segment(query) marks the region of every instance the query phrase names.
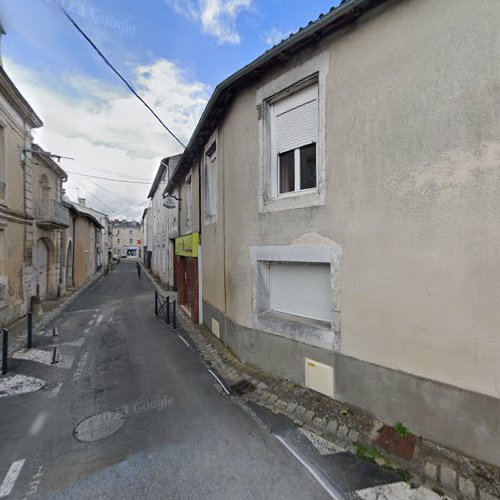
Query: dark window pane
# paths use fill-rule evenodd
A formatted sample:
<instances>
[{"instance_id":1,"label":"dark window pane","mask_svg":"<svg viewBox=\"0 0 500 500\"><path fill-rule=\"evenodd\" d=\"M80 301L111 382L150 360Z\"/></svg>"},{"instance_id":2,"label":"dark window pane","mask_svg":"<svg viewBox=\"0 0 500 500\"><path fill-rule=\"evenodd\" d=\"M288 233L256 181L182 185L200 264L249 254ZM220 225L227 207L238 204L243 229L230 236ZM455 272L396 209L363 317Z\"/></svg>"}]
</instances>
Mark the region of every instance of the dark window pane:
<instances>
[{"instance_id":1,"label":"dark window pane","mask_svg":"<svg viewBox=\"0 0 500 500\"><path fill-rule=\"evenodd\" d=\"M300 189L307 189L316 187L316 144L313 144L300 148Z\"/></svg>"},{"instance_id":2,"label":"dark window pane","mask_svg":"<svg viewBox=\"0 0 500 500\"><path fill-rule=\"evenodd\" d=\"M285 193L290 192L295 190L294 161L294 150L288 152L280 154L279 157L279 193Z\"/></svg>"}]
</instances>

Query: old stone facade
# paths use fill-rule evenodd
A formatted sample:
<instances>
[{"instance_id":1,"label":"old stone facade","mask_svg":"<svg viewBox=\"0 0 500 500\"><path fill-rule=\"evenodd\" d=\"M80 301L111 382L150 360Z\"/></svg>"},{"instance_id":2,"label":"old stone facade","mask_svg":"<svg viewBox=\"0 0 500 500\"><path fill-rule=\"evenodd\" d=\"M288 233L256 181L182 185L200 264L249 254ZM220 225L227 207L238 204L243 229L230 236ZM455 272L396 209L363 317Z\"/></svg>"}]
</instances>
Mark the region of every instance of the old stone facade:
<instances>
[{"instance_id":1,"label":"old stone facade","mask_svg":"<svg viewBox=\"0 0 500 500\"><path fill-rule=\"evenodd\" d=\"M68 226L68 214L66 208L61 204L62 184L66 178L64 171L38 146L33 143L32 130L42 126L42 122L17 89L4 70L0 66L0 324L6 325L25 314L30 308L32 297L37 296L43 299L54 297L61 293L61 261L62 229Z\"/></svg>"},{"instance_id":2,"label":"old stone facade","mask_svg":"<svg viewBox=\"0 0 500 500\"><path fill-rule=\"evenodd\" d=\"M178 234L178 213L177 209L170 209L165 206L163 195L170 173L175 169L179 156L162 159L148 196L151 201L150 206L147 211L144 218L145 222L147 243L147 256L149 267L162 283L171 288L174 286L174 278L173 267L175 248L174 241Z\"/></svg>"}]
</instances>

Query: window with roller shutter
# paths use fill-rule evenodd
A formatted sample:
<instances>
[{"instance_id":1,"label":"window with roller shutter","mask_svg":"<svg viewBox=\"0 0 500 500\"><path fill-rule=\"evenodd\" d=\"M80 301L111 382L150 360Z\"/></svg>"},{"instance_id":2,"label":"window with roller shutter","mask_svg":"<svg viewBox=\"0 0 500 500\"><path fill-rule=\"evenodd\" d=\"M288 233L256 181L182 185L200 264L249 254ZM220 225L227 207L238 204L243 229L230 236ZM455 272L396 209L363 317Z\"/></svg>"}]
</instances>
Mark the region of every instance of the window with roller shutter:
<instances>
[{"instance_id":1,"label":"window with roller shutter","mask_svg":"<svg viewBox=\"0 0 500 500\"><path fill-rule=\"evenodd\" d=\"M308 190L315 190L317 186L317 164L318 120L318 86L314 85L296 93L271 105L271 128L272 186L273 196L276 197Z\"/></svg>"}]
</instances>

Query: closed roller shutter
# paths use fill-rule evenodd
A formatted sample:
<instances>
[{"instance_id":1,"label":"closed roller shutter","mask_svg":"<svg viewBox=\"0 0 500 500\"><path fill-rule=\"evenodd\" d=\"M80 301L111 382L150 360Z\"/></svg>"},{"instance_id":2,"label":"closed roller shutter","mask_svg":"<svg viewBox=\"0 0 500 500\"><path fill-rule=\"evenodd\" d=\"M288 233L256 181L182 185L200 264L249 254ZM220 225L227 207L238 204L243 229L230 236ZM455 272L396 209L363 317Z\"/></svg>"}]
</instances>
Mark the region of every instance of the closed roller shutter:
<instances>
[{"instance_id":1,"label":"closed roller shutter","mask_svg":"<svg viewBox=\"0 0 500 500\"><path fill-rule=\"evenodd\" d=\"M276 123L276 152L279 154L313 143L317 142L318 118L317 87L298 94L289 99L278 104L275 109Z\"/></svg>"},{"instance_id":2,"label":"closed roller shutter","mask_svg":"<svg viewBox=\"0 0 500 500\"><path fill-rule=\"evenodd\" d=\"M330 273L330 266L326 264L273 264L270 267L270 306L272 310L327 322L331 322L331 300L332 295Z\"/></svg>"}]
</instances>

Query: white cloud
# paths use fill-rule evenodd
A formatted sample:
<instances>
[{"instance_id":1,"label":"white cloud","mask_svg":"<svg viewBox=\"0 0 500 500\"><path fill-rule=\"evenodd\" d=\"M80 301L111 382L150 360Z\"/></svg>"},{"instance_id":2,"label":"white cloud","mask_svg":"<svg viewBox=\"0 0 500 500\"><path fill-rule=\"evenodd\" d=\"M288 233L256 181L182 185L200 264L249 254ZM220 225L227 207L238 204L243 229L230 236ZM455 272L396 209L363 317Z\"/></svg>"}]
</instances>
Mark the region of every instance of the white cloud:
<instances>
[{"instance_id":1,"label":"white cloud","mask_svg":"<svg viewBox=\"0 0 500 500\"><path fill-rule=\"evenodd\" d=\"M266 34L265 39L266 44L270 46L273 46L279 43L283 40L287 38L291 33L291 31L282 31L274 27Z\"/></svg>"},{"instance_id":2,"label":"white cloud","mask_svg":"<svg viewBox=\"0 0 500 500\"><path fill-rule=\"evenodd\" d=\"M203 32L216 38L219 43L238 44L240 43L241 38L236 28L236 21L238 16L241 11L250 9L253 0L165 0L175 11L190 18L196 19L201 25Z\"/></svg>"},{"instance_id":3,"label":"white cloud","mask_svg":"<svg viewBox=\"0 0 500 500\"><path fill-rule=\"evenodd\" d=\"M44 84L43 76L10 61L6 61L7 72L44 121L45 126L35 132L37 141L47 150L65 156L74 157L76 161L65 161L62 165L66 170L105 177L133 176L152 181L161 158L179 153L182 148L131 93L118 86L105 86L102 82L80 75L61 75L56 88L48 83ZM206 104L211 88L200 82L189 80L178 66L169 60L161 59L150 65L135 67L134 86L183 143L187 142ZM77 189L95 209L113 215L145 200L150 186L112 182L71 175L65 186L68 195L75 200ZM141 214L141 208L124 215L135 217ZM102 172L102 170L116 172L116 175ZM92 195L103 201L98 202Z\"/></svg>"}]
</instances>

